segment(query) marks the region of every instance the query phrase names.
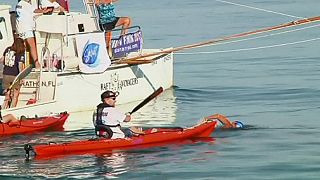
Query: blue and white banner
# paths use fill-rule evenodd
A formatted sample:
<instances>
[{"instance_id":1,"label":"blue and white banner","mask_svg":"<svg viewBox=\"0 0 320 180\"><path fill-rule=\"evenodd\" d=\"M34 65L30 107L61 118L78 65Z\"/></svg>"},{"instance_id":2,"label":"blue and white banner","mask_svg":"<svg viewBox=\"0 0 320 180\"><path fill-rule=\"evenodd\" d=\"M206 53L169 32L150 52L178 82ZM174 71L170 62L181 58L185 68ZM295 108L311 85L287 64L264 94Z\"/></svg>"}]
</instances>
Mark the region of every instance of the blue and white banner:
<instances>
[{"instance_id":1,"label":"blue and white banner","mask_svg":"<svg viewBox=\"0 0 320 180\"><path fill-rule=\"evenodd\" d=\"M139 29L138 31L133 33L129 33L125 35L121 35L119 38L111 40L112 53L112 57L116 58L125 57L131 52L136 52L142 49L143 40L142 37L142 33Z\"/></svg>"},{"instance_id":2,"label":"blue and white banner","mask_svg":"<svg viewBox=\"0 0 320 180\"><path fill-rule=\"evenodd\" d=\"M82 34L77 35L76 40L77 49L78 53L78 56L81 57L81 61L79 64L79 68L81 72L86 73L101 73L105 71L111 64L111 61L108 55L106 47L104 32L96 32L98 33Z\"/></svg>"}]
</instances>

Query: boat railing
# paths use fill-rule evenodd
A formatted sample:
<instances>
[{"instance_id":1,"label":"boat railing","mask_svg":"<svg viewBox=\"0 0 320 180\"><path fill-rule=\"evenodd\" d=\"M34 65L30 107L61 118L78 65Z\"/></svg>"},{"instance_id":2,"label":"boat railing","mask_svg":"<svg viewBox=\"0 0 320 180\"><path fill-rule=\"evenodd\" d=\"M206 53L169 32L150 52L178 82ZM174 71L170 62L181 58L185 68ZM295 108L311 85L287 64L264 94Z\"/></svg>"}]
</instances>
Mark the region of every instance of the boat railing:
<instances>
[{"instance_id":1,"label":"boat railing","mask_svg":"<svg viewBox=\"0 0 320 180\"><path fill-rule=\"evenodd\" d=\"M99 15L96 7L95 2L94 0L83 0L83 4L85 5L85 10L87 13L88 14L94 19L96 28L101 30L100 26L99 25Z\"/></svg>"},{"instance_id":2,"label":"boat railing","mask_svg":"<svg viewBox=\"0 0 320 180\"><path fill-rule=\"evenodd\" d=\"M5 18L4 17L0 17L0 23L2 23L3 22L5 26ZM0 40L4 39L3 38L2 32L0 28Z\"/></svg>"},{"instance_id":3,"label":"boat railing","mask_svg":"<svg viewBox=\"0 0 320 180\"><path fill-rule=\"evenodd\" d=\"M11 27L10 18L10 14L9 12L11 7L6 5L0 5L0 37L0 51L1 53L4 52L5 48L6 48L12 44L13 42L13 36Z\"/></svg>"}]
</instances>

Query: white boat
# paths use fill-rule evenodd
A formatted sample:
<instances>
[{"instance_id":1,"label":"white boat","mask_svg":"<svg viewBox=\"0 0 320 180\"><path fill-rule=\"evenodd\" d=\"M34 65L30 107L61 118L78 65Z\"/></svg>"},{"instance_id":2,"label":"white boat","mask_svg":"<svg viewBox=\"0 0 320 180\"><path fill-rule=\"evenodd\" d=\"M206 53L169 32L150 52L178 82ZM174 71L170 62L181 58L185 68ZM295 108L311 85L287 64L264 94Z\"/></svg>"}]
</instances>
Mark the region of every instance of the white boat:
<instances>
[{"instance_id":1,"label":"white boat","mask_svg":"<svg viewBox=\"0 0 320 180\"><path fill-rule=\"evenodd\" d=\"M149 57L157 60L147 63L143 63L146 59L139 61L139 59L128 64L119 64L113 63L109 66L110 61L106 47L105 38L105 32L100 30L92 1L85 1L86 13L74 12L71 11L62 15L55 13L48 15L39 15L36 19L36 37L38 54L41 64L45 66L39 71L34 70L22 80L23 84L20 91L19 98L17 106L2 110L2 114L10 113L19 116L23 115L28 116L33 116L36 114L41 116L62 111L75 112L94 109L100 101L100 95L103 91L108 90L118 91L120 94L117 100L118 105L141 100L161 86L165 89L169 88L173 86L173 52L164 55ZM3 52L5 48L11 45L13 41L14 19L14 13L9 13L11 7L6 5L0 5L0 52ZM99 44L99 57L100 63L90 66L83 65L84 59L88 54L87 47L91 44ZM136 52L131 52L124 56L129 57L136 56L141 53L151 53L161 51L160 49L141 49ZM135 41L129 35L126 40L129 41ZM118 41L113 41L112 46L117 46ZM114 52L110 54L116 53L117 49L113 47ZM118 47L118 51L126 47ZM53 65L60 63L60 67ZM132 44L129 48L135 48Z\"/></svg>"}]
</instances>

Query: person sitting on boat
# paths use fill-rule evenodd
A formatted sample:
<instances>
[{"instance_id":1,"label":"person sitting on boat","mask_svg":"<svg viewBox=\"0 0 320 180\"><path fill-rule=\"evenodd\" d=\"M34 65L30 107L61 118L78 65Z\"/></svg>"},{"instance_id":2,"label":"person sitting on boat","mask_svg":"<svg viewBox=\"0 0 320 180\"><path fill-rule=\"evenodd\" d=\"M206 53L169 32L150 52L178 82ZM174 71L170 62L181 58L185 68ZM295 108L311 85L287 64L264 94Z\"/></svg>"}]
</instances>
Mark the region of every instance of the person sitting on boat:
<instances>
[{"instance_id":1,"label":"person sitting on boat","mask_svg":"<svg viewBox=\"0 0 320 180\"><path fill-rule=\"evenodd\" d=\"M11 114L7 114L2 117L0 117L1 119L0 118L0 123L6 123L10 125L17 124L20 120L15 117L15 116Z\"/></svg>"},{"instance_id":2,"label":"person sitting on boat","mask_svg":"<svg viewBox=\"0 0 320 180\"><path fill-rule=\"evenodd\" d=\"M40 69L41 66L38 60L38 56L37 52L35 36L34 32L35 30L35 22L34 18L36 17L36 13L46 13L50 11L50 10L45 8L41 9L37 9L37 8L36 4L32 4L31 0L19 0L15 10L16 10L16 25L18 36L24 40L30 51L31 57L33 61L36 68Z\"/></svg>"},{"instance_id":3,"label":"person sitting on boat","mask_svg":"<svg viewBox=\"0 0 320 180\"><path fill-rule=\"evenodd\" d=\"M238 121L233 121L233 122L226 117L226 116L219 114L215 114L204 118L204 121L206 121L210 119L215 119L219 121L222 125L222 128L225 129L230 129L243 128L244 126L242 122Z\"/></svg>"},{"instance_id":4,"label":"person sitting on boat","mask_svg":"<svg viewBox=\"0 0 320 180\"><path fill-rule=\"evenodd\" d=\"M121 130L121 126L120 123L124 122L128 122L132 119L130 114L125 114L121 112L115 108L116 99L119 94L118 92L109 91L109 90L104 92L101 95L101 99L102 103L101 103L97 106L97 110L94 113L93 118L93 122L95 127L96 135L100 137L104 137L113 139L120 138L124 138L125 136L124 132Z\"/></svg>"},{"instance_id":5,"label":"person sitting on boat","mask_svg":"<svg viewBox=\"0 0 320 180\"><path fill-rule=\"evenodd\" d=\"M106 31L109 31L115 28L115 27L122 26L122 30L121 33L122 35L127 33L129 27L131 26L132 22L130 17L117 17L115 14L115 7L113 4L113 2L119 1L117 0L95 0L95 4L97 8L99 16L99 22L102 29Z\"/></svg>"},{"instance_id":6,"label":"person sitting on boat","mask_svg":"<svg viewBox=\"0 0 320 180\"><path fill-rule=\"evenodd\" d=\"M25 47L24 40L20 38L16 38L11 46L6 48L4 52L2 57L0 58L0 62L3 62L3 73L2 84L4 91L2 92L6 95L5 96L4 102L2 107L6 109L7 107L8 109L11 105L14 107L16 106L18 99L19 91L21 86L20 81L17 86L10 90L9 89L9 88L15 79L15 77L22 71L24 60L25 62Z\"/></svg>"},{"instance_id":7,"label":"person sitting on boat","mask_svg":"<svg viewBox=\"0 0 320 180\"><path fill-rule=\"evenodd\" d=\"M2 123L6 123L10 125L14 124L18 124L16 123L20 122L20 120L16 118L13 114L7 114L3 116L2 116L1 112L2 106L0 106L0 124Z\"/></svg>"},{"instance_id":8,"label":"person sitting on boat","mask_svg":"<svg viewBox=\"0 0 320 180\"><path fill-rule=\"evenodd\" d=\"M45 8L52 7L54 8L53 11L56 11L60 13L62 12L62 13L66 10L55 0L42 0L41 3L42 7L47 7Z\"/></svg>"}]
</instances>

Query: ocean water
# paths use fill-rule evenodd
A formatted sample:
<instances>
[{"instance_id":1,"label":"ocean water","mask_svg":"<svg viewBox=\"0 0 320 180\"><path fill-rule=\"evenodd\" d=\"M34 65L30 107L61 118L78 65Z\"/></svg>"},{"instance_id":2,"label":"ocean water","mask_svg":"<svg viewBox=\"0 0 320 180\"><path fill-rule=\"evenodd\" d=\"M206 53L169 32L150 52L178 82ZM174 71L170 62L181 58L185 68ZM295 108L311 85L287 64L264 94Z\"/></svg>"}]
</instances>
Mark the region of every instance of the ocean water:
<instances>
[{"instance_id":1,"label":"ocean water","mask_svg":"<svg viewBox=\"0 0 320 180\"><path fill-rule=\"evenodd\" d=\"M65 126L65 132L53 132L5 137L0 138L0 179L45 179L49 178L64 179L192 179L320 179L320 125L319 121L320 109L320 56L319 52L320 22L305 25L281 30L245 38L238 42L233 42L179 52L175 53L174 76L175 85L134 115L134 120L128 125L159 126L190 126L197 123L202 117L217 113L225 114L232 120L239 120L250 127L244 130L228 131L218 130L212 134L214 142L200 142L192 144L177 144L138 150L107 153L100 155L79 155L47 160L25 162L23 147L24 143L32 143L70 141L78 139L86 139L92 137L91 111L72 114ZM145 43L144 47L151 48L176 47L272 26L303 18L319 15L320 0L297 1L293 0L248 0L244 1L238 0L226 1L206 0L200 1L182 0L168 1L143 0L141 1L119 1L116 6L118 15L132 17L134 23L142 27ZM80 10L79 0L72 0L72 7ZM131 110L135 105L130 104L119 107L125 110ZM15 4L10 0L1 0L1 4Z\"/></svg>"}]
</instances>

